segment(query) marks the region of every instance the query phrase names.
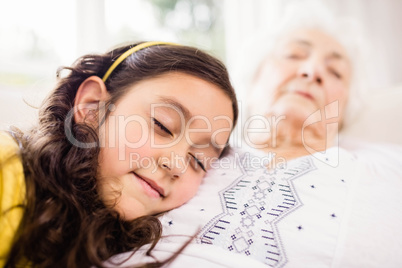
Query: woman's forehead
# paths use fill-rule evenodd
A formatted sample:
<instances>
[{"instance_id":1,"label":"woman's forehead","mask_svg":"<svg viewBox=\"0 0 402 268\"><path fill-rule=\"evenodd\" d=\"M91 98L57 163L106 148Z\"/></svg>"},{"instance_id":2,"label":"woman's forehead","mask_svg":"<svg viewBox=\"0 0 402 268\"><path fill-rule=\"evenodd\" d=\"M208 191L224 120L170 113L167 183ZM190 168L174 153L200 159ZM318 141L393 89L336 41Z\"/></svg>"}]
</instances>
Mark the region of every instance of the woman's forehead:
<instances>
[{"instance_id":1,"label":"woman's forehead","mask_svg":"<svg viewBox=\"0 0 402 268\"><path fill-rule=\"evenodd\" d=\"M346 60L348 60L347 52L344 46L335 38L329 34L320 29L308 28L290 31L284 34L279 38L277 44L276 48L280 48L284 46L293 44L308 48L309 49L319 49L335 55L339 58L343 58Z\"/></svg>"}]
</instances>

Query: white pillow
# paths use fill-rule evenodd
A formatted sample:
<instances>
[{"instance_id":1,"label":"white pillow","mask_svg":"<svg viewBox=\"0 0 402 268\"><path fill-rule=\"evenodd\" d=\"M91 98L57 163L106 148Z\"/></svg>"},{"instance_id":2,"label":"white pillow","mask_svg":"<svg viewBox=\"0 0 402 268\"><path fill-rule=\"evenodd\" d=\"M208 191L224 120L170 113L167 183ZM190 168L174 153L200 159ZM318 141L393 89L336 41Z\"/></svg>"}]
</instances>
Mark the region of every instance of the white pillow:
<instances>
[{"instance_id":1,"label":"white pillow","mask_svg":"<svg viewBox=\"0 0 402 268\"><path fill-rule=\"evenodd\" d=\"M402 85L368 96L359 115L353 123L345 127L341 134L341 139L356 139L360 141L379 142L386 142L402 144L402 112L398 109L402 108Z\"/></svg>"}]
</instances>

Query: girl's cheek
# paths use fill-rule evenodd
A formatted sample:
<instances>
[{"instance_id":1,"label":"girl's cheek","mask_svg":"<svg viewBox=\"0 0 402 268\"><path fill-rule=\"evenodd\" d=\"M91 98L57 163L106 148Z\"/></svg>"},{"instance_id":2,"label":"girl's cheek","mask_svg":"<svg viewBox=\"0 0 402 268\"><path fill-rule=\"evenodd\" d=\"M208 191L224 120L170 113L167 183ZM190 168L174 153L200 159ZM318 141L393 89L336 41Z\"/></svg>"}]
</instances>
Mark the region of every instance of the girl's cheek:
<instances>
[{"instance_id":1,"label":"girl's cheek","mask_svg":"<svg viewBox=\"0 0 402 268\"><path fill-rule=\"evenodd\" d=\"M120 118L117 123L118 123L118 139L114 142L119 145L117 147L119 151L118 153L120 160L123 156L126 159L149 157L151 154L150 145L149 128L145 121L140 118L135 118L133 116L125 118Z\"/></svg>"},{"instance_id":2,"label":"girl's cheek","mask_svg":"<svg viewBox=\"0 0 402 268\"><path fill-rule=\"evenodd\" d=\"M201 184L202 180L204 176L200 178L195 178L192 176L188 176L190 177L186 177L190 180L189 181L185 187L184 187L186 190L182 192L187 194L181 196L183 197L182 202L184 203L191 199L193 197L194 197L198 190Z\"/></svg>"},{"instance_id":3,"label":"girl's cheek","mask_svg":"<svg viewBox=\"0 0 402 268\"><path fill-rule=\"evenodd\" d=\"M132 147L136 147L138 148L144 145L149 140L150 132L148 124L145 120L138 116L132 116L125 119L119 118L118 124L119 134L119 141L123 141L126 145L130 145Z\"/></svg>"},{"instance_id":4,"label":"girl's cheek","mask_svg":"<svg viewBox=\"0 0 402 268\"><path fill-rule=\"evenodd\" d=\"M155 152L152 148L149 141L146 142L146 143L139 147L126 147L126 158L129 159L131 169L142 168L154 168L155 165L157 160L156 157L157 156Z\"/></svg>"}]
</instances>

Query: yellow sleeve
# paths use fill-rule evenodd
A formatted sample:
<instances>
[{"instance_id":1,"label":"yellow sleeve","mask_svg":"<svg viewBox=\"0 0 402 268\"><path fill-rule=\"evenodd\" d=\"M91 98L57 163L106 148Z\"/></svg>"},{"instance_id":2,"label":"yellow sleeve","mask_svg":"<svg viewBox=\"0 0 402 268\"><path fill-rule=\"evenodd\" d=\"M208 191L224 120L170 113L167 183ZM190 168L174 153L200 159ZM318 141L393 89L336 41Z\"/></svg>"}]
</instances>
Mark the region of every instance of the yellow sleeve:
<instances>
[{"instance_id":1,"label":"yellow sleeve","mask_svg":"<svg viewBox=\"0 0 402 268\"><path fill-rule=\"evenodd\" d=\"M0 131L0 214L0 267L3 267L13 239L23 215L23 207L15 207L24 204L25 196L25 182L22 163L18 155L18 146L9 134Z\"/></svg>"}]
</instances>

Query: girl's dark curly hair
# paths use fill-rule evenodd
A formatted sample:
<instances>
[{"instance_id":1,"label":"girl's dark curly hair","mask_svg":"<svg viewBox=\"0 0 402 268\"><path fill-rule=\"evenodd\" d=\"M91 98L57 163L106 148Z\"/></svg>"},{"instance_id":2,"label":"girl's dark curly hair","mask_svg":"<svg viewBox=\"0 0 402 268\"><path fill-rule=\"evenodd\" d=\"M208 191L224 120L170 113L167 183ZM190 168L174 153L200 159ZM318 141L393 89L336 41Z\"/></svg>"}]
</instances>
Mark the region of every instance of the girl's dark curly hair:
<instances>
[{"instance_id":1,"label":"girl's dark curly hair","mask_svg":"<svg viewBox=\"0 0 402 268\"><path fill-rule=\"evenodd\" d=\"M55 89L44 102L39 111L39 124L27 133L17 133L17 138L20 144L26 183L26 199L24 215L7 260L6 267L26 266L45 267L104 267L104 261L116 254L131 250L135 250L146 244L152 245L148 255L161 236L161 225L156 216L145 216L129 221L122 219L117 212L103 204L97 190L97 180L99 145L88 148L81 148L72 144L66 136L66 116L72 110L77 90L83 81L93 75L102 77L114 61L123 53L137 44L127 46L123 46L101 55L87 55L80 58L71 67L59 69L57 74L59 81ZM232 101L234 124L236 123L238 112L236 97L225 66L217 59L195 48L183 46L162 45L149 47L135 53L122 62L107 80L105 84L111 97L109 103L114 103L125 94L134 83L169 72L181 72L199 77L220 87ZM87 143L99 143L96 130L87 125L73 122L69 126L76 140ZM153 263L145 267L159 267L172 260L175 256L165 261ZM62 70L70 72L61 78Z\"/></svg>"}]
</instances>

